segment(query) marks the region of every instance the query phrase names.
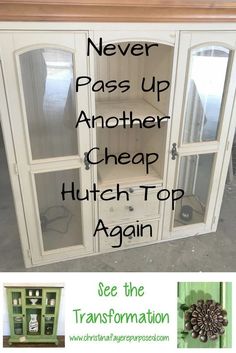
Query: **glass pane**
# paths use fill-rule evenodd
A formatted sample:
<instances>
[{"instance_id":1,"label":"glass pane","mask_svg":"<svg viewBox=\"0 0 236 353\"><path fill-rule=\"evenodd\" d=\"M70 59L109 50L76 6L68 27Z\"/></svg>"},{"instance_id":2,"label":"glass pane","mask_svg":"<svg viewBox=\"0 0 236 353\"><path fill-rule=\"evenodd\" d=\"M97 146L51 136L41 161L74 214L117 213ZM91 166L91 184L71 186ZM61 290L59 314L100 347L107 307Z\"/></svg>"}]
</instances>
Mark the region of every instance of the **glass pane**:
<instances>
[{"instance_id":1,"label":"glass pane","mask_svg":"<svg viewBox=\"0 0 236 353\"><path fill-rule=\"evenodd\" d=\"M49 315L46 315L45 318L45 335L51 335L53 334L54 326L54 317Z\"/></svg>"},{"instance_id":2,"label":"glass pane","mask_svg":"<svg viewBox=\"0 0 236 353\"><path fill-rule=\"evenodd\" d=\"M43 243L45 251L55 249L71 246L79 245L83 244L82 233L81 201L72 200L71 194L65 194L65 199L63 202L61 193L63 184L65 182L65 190L71 190L73 181L75 191L80 189L80 174L79 169L74 169L72 170L59 171L40 174L37 174L35 177L37 194L39 206L40 218L42 233Z\"/></svg>"},{"instance_id":3,"label":"glass pane","mask_svg":"<svg viewBox=\"0 0 236 353\"><path fill-rule=\"evenodd\" d=\"M220 121L221 109L223 98L224 88L227 68L230 51L226 48L215 46L209 46L204 48L195 50L192 51L191 61L190 80L188 89L184 131L183 143L190 143L216 140Z\"/></svg>"},{"instance_id":4,"label":"glass pane","mask_svg":"<svg viewBox=\"0 0 236 353\"><path fill-rule=\"evenodd\" d=\"M47 292L46 295L46 305L52 306L52 307L56 305L56 292Z\"/></svg>"},{"instance_id":5,"label":"glass pane","mask_svg":"<svg viewBox=\"0 0 236 353\"><path fill-rule=\"evenodd\" d=\"M13 314L22 314L22 297L21 292L19 292L15 291L17 292L12 292L12 300L13 310Z\"/></svg>"},{"instance_id":6,"label":"glass pane","mask_svg":"<svg viewBox=\"0 0 236 353\"><path fill-rule=\"evenodd\" d=\"M214 159L214 155L213 153L207 154L187 156L181 158L180 165L179 175L178 180L178 188L183 189L185 193L184 197L176 202L174 225L175 227L192 224L204 222L210 184L212 169Z\"/></svg>"},{"instance_id":7,"label":"glass pane","mask_svg":"<svg viewBox=\"0 0 236 353\"><path fill-rule=\"evenodd\" d=\"M13 314L22 314L22 307L18 305L19 306L15 306L14 304L13 309Z\"/></svg>"},{"instance_id":8,"label":"glass pane","mask_svg":"<svg viewBox=\"0 0 236 353\"><path fill-rule=\"evenodd\" d=\"M33 50L20 55L20 62L24 94L32 154L32 159L38 159L71 155L78 154L75 124L76 119L75 100L72 87L73 83L73 57L72 53L58 49L46 48Z\"/></svg>"},{"instance_id":9,"label":"glass pane","mask_svg":"<svg viewBox=\"0 0 236 353\"><path fill-rule=\"evenodd\" d=\"M57 302L57 293L55 292L47 292L46 295L46 314L50 316L48 316L48 321L53 321L54 320L52 316L49 315L55 315L55 309ZM49 323L51 322L47 322ZM52 319L49 319L50 318Z\"/></svg>"},{"instance_id":10,"label":"glass pane","mask_svg":"<svg viewBox=\"0 0 236 353\"><path fill-rule=\"evenodd\" d=\"M47 305L46 308L46 314L49 315L54 315L55 313L55 306L49 305Z\"/></svg>"},{"instance_id":11,"label":"glass pane","mask_svg":"<svg viewBox=\"0 0 236 353\"><path fill-rule=\"evenodd\" d=\"M14 319L14 334L17 335L22 335L23 333L23 317L21 316L15 316Z\"/></svg>"}]
</instances>

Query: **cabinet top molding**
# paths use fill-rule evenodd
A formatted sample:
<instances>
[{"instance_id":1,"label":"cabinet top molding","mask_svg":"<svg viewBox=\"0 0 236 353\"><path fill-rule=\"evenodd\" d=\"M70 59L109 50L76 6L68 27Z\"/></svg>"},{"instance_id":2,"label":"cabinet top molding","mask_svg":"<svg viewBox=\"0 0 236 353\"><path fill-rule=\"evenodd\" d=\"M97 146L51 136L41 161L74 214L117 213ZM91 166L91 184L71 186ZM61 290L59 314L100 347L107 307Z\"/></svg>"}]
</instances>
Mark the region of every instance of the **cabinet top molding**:
<instances>
[{"instance_id":1,"label":"cabinet top molding","mask_svg":"<svg viewBox=\"0 0 236 353\"><path fill-rule=\"evenodd\" d=\"M66 21L89 22L236 22L236 0L229 1L223 0L214 1L212 0L4 0L0 0L0 21Z\"/></svg>"}]
</instances>

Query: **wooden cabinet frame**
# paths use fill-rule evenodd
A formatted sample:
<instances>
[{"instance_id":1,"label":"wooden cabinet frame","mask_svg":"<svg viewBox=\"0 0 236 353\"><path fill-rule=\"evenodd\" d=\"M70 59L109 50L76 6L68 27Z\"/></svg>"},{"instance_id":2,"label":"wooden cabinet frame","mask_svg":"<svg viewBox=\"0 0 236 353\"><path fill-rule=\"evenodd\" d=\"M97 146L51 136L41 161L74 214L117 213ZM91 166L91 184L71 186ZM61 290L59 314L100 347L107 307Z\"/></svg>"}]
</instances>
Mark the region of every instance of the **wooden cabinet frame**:
<instances>
[{"instance_id":1,"label":"wooden cabinet frame","mask_svg":"<svg viewBox=\"0 0 236 353\"><path fill-rule=\"evenodd\" d=\"M174 48L172 71L172 86L169 102L169 116L175 116L175 124L168 128L165 152L166 157L163 178L163 186L169 188L176 187L176 177L178 170L178 165L176 161L171 161L170 153L172 144L177 141L180 145L180 155L190 155L197 152L201 153L216 152L220 149L219 156L217 163L218 174L211 186L214 190L214 196L210 205L206 224L197 224L193 227L187 225L184 231L180 229L176 231L171 228L172 216L168 205L160 207L160 218L158 218L158 235L153 242L204 233L216 230L223 193L235 125L235 117L236 103L234 99L235 84L232 80L236 73L235 42L236 27L233 23L221 25L216 25L205 24L201 25L193 24L127 24L127 30L120 29L120 25L106 23L102 24L57 24L53 23L43 24L36 23L20 24L2 23L0 27L0 55L2 67L2 79L0 83L3 133L5 138L8 161L16 207L24 259L26 267L34 266L91 255L99 254L101 248L98 239L92 238L92 234L83 234L86 238L86 247L61 249L44 252L39 233L38 211L36 205L37 196L34 181L35 174L64 169L68 170L83 165L82 156L43 160L31 160L29 144L29 138L26 131L26 118L23 111L23 124L14 118L19 112L16 107L20 108L22 99L22 85L16 71L20 61L15 62L14 54L23 52L26 47L38 47L41 39L43 44L54 41L62 45L62 38L69 38L74 35L76 46L75 55L85 56L85 42L80 38L92 37L95 42L102 36L105 44L111 42L140 41L155 41L170 45ZM179 135L182 124L182 118L185 104L183 99L188 76L189 50L203 43L219 43L231 49L233 54L230 63L231 77L229 81L225 115L224 120L220 127L224 141L214 141L207 144L198 144L197 151L195 145L181 145ZM93 205L90 212L85 214L85 224L90 227L96 223L98 218L98 205ZM90 91L83 95L89 112L95 114L95 94ZM82 58L84 70L94 76L95 72L93 55L88 59ZM85 132L83 138L86 146L96 146L96 131L89 134ZM97 167L94 167L89 182L97 180ZM11 38L12 34L16 35L15 48L11 47L11 42L5 39ZM21 155L22 150L24 157L22 162ZM26 140L21 139L26 133ZM14 81L14 89L10 88ZM82 45L78 51L78 44ZM134 247L142 244L133 244ZM57 37L59 30L61 36Z\"/></svg>"},{"instance_id":2,"label":"wooden cabinet frame","mask_svg":"<svg viewBox=\"0 0 236 353\"><path fill-rule=\"evenodd\" d=\"M57 334L58 320L60 308L61 290L62 287L50 287L30 285L23 287L22 286L16 287L6 285L7 298L10 332L9 344L16 343L53 343L58 344ZM34 313L37 312L38 330L36 334L31 334L29 331L29 321L30 313ZM31 298L35 298L37 300L36 304L31 304ZM50 298L54 298L54 302L50 302ZM47 331L47 326L50 326L50 331Z\"/></svg>"}]
</instances>

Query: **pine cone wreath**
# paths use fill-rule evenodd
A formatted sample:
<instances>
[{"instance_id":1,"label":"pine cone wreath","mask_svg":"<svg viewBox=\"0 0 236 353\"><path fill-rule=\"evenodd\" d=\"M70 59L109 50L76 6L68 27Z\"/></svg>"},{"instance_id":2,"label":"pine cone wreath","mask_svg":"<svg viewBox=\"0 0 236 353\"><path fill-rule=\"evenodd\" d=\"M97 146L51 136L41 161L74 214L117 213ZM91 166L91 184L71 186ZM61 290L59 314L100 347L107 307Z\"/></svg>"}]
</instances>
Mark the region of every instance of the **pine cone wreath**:
<instances>
[{"instance_id":1,"label":"pine cone wreath","mask_svg":"<svg viewBox=\"0 0 236 353\"><path fill-rule=\"evenodd\" d=\"M197 337L202 342L207 342L209 338L209 340L214 341L218 339L219 335L223 335L225 331L224 326L228 326L228 321L225 317L228 313L222 308L221 304L217 303L212 300L198 300L197 304L192 304L189 309L185 313L185 329L191 331L191 336L196 339Z\"/></svg>"}]
</instances>

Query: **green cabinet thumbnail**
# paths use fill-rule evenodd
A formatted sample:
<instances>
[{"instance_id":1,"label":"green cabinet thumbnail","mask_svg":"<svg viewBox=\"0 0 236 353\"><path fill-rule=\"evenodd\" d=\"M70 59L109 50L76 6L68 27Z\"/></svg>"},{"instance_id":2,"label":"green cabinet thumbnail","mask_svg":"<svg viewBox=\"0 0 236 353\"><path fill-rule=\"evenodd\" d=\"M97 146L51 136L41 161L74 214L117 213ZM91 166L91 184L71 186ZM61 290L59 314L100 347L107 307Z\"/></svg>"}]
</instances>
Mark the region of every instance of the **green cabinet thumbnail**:
<instances>
[{"instance_id":1,"label":"green cabinet thumbnail","mask_svg":"<svg viewBox=\"0 0 236 353\"><path fill-rule=\"evenodd\" d=\"M16 343L53 343L58 344L57 333L58 320L60 305L61 291L61 287L44 287L40 286L18 287L11 287L6 286L8 307L8 311L10 327L10 333L9 344Z\"/></svg>"},{"instance_id":2,"label":"green cabinet thumbnail","mask_svg":"<svg viewBox=\"0 0 236 353\"><path fill-rule=\"evenodd\" d=\"M232 284L223 282L182 282L178 284L178 348L231 348L232 342ZM197 303L199 301L219 303L227 313L227 319L228 323L224 330L224 334L219 335L218 339L213 341L209 339L205 342L200 342L199 337L194 339L191 335L191 332L187 331L185 325L185 318L188 308Z\"/></svg>"}]
</instances>

